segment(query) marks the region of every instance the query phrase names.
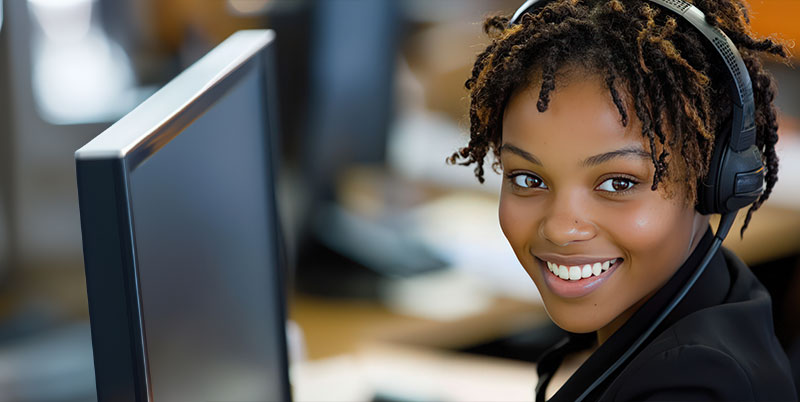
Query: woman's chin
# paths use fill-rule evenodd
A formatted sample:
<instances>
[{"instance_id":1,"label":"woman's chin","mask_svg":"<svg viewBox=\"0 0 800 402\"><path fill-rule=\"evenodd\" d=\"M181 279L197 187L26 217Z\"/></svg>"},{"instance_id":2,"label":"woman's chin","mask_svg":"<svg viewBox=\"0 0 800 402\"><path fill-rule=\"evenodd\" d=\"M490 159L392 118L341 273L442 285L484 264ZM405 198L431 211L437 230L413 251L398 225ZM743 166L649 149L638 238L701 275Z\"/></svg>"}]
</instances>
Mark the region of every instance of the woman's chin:
<instances>
[{"instance_id":1,"label":"woman's chin","mask_svg":"<svg viewBox=\"0 0 800 402\"><path fill-rule=\"evenodd\" d=\"M586 333L595 332L604 326L604 324L588 316L580 317L569 316L566 314L552 314L549 309L546 308L551 319L556 325L567 332L576 333Z\"/></svg>"}]
</instances>

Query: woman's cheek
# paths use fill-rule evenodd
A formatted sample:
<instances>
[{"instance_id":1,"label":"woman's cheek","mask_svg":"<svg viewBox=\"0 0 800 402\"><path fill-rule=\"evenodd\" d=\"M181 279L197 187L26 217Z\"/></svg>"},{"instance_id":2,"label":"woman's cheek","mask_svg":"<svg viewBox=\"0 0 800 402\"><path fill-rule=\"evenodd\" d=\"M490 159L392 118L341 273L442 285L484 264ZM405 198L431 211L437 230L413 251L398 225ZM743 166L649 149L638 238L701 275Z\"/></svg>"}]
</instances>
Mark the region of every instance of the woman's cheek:
<instances>
[{"instance_id":1,"label":"woman's cheek","mask_svg":"<svg viewBox=\"0 0 800 402\"><path fill-rule=\"evenodd\" d=\"M526 254L524 250L527 244L530 244L531 238L536 233L534 227L536 208L529 203L527 198L515 196L504 191L501 194L499 206L499 220L501 228L506 238L519 259L523 260Z\"/></svg>"},{"instance_id":2,"label":"woman's cheek","mask_svg":"<svg viewBox=\"0 0 800 402\"><path fill-rule=\"evenodd\" d=\"M674 236L674 234L681 233L688 233L680 229L686 229L685 224L686 220L682 213L683 209L677 203L669 202L655 203L651 202L636 208L628 229L635 238L640 239L644 246L652 246L666 240L673 238L681 238L684 236Z\"/></svg>"},{"instance_id":3,"label":"woman's cheek","mask_svg":"<svg viewBox=\"0 0 800 402\"><path fill-rule=\"evenodd\" d=\"M666 230L662 222L670 218L661 214L667 211L661 211L657 208L653 208L653 204L642 201L624 203L624 208L618 208L606 212L606 228L612 233L621 238L627 249L639 249L648 244L656 242L662 237L661 232Z\"/></svg>"},{"instance_id":4,"label":"woman's cheek","mask_svg":"<svg viewBox=\"0 0 800 402\"><path fill-rule=\"evenodd\" d=\"M625 210L616 210L606 214L606 220L605 227L617 243L628 253L632 263L650 265L652 270L668 269L670 265L679 265L676 261L683 255L690 240L685 236L675 235L679 233L688 233L691 229L691 220L688 220L683 208L672 202L647 202L643 201L627 203Z\"/></svg>"},{"instance_id":5,"label":"woman's cheek","mask_svg":"<svg viewBox=\"0 0 800 402\"><path fill-rule=\"evenodd\" d=\"M502 231L506 238L513 247L514 245L513 239L515 238L514 233L517 228L514 226L513 211L513 207L509 205L510 202L504 191L500 197L498 213L499 221Z\"/></svg>"}]
</instances>

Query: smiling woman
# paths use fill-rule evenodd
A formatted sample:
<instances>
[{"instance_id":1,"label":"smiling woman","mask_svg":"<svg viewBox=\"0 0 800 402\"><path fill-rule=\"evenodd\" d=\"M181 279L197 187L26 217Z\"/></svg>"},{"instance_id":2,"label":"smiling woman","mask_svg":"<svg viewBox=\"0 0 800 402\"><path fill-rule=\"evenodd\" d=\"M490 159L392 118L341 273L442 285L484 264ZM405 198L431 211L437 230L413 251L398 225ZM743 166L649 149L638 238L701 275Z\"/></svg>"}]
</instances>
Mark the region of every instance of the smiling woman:
<instances>
[{"instance_id":1,"label":"smiling woman","mask_svg":"<svg viewBox=\"0 0 800 402\"><path fill-rule=\"evenodd\" d=\"M715 236L709 227L710 213L721 213L728 222L739 208L751 203L746 221L768 197L777 177L775 91L773 80L760 64L759 51L787 57L783 46L772 40L752 37L745 3L737 0L694 0L695 7L681 0L529 0L512 18L490 17L484 25L494 40L478 57L466 86L471 96L470 143L450 157L450 163L475 164L475 176L483 181L483 161L490 152L497 158L493 166L503 174L499 211L500 225L517 257L541 293L547 312L556 324L573 334L540 358L537 400L544 400L548 384L565 353L592 337L598 346L591 356L554 395L552 400L797 400L787 360L774 335L769 295L745 265L729 251L716 248L728 229L724 224ZM730 175L737 189L729 199L715 192ZM748 167L731 172L725 162L738 160Z\"/></svg>"}]
</instances>

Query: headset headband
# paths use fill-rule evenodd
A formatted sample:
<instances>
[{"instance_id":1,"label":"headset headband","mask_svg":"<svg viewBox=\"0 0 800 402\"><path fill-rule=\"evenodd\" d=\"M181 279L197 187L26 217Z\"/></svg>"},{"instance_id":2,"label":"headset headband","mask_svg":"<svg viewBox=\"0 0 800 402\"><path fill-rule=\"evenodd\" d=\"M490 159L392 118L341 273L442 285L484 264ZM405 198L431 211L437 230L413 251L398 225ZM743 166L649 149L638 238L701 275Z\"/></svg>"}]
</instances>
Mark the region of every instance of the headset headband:
<instances>
[{"instance_id":1,"label":"headset headband","mask_svg":"<svg viewBox=\"0 0 800 402\"><path fill-rule=\"evenodd\" d=\"M732 42L720 29L709 24L701 10L684 0L648 0L681 16L692 25L710 42L720 55L732 79L728 91L733 104L731 127L731 134L729 146L733 151L740 152L755 144L756 129L754 116L755 112L751 79L738 50ZM514 14L509 22L509 27L519 22L524 14L545 6L554 0L527 0Z\"/></svg>"}]
</instances>

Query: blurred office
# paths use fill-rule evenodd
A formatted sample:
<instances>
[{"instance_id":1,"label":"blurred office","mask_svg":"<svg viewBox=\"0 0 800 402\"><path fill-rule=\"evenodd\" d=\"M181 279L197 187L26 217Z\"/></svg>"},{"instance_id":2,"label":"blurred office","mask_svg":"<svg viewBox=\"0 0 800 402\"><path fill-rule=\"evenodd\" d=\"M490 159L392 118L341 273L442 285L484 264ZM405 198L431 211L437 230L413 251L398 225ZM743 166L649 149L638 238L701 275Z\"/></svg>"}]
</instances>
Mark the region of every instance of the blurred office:
<instances>
[{"instance_id":1,"label":"blurred office","mask_svg":"<svg viewBox=\"0 0 800 402\"><path fill-rule=\"evenodd\" d=\"M500 176L487 173L487 183L479 185L468 168L447 166L444 159L466 141L468 98L463 86L476 55L488 42L481 29L485 15L516 10L519 0L318 0L0 0L0 393L0 401L87 401L96 400L76 185L74 152L231 34L239 29L270 28L277 32L278 88L281 156L278 187L279 209L286 236L292 375L297 400L370 400L377 396L405 400L532 400L536 355L559 331L549 325L535 288L502 237L496 214ZM725 244L736 251L773 291L777 332L785 347L799 353L797 316L800 312L800 102L800 73L788 65L769 63L779 85L781 173L771 200L756 214L744 239L730 235ZM753 1L754 29L764 36L779 31L785 39L800 39L800 31L780 17L800 7Z\"/></svg>"}]
</instances>

